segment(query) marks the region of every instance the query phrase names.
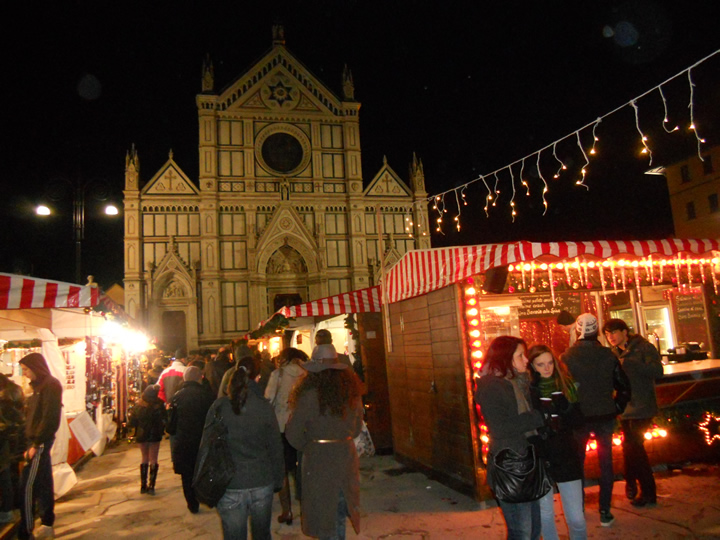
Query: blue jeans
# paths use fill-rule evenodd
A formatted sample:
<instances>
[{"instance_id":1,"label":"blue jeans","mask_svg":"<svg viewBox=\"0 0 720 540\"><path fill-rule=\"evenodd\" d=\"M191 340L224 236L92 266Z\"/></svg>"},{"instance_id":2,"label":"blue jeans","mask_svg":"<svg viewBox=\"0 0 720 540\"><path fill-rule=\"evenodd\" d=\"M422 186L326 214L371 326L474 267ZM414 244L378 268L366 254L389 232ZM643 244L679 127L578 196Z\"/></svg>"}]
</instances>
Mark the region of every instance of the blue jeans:
<instances>
[{"instance_id":1,"label":"blue jeans","mask_svg":"<svg viewBox=\"0 0 720 540\"><path fill-rule=\"evenodd\" d=\"M540 540L541 528L540 505L539 501L535 501L523 503L510 503L498 501L506 523L508 540Z\"/></svg>"},{"instance_id":2,"label":"blue jeans","mask_svg":"<svg viewBox=\"0 0 720 540\"><path fill-rule=\"evenodd\" d=\"M585 450L590 432L594 432L597 443L597 453L600 470L600 477L599 484L600 488L599 499L599 512L610 511L610 506L614 481L614 477L612 457L612 439L615 423L615 419L599 422L586 421L584 429L579 432L579 442L583 466L585 461Z\"/></svg>"},{"instance_id":3,"label":"blue jeans","mask_svg":"<svg viewBox=\"0 0 720 540\"><path fill-rule=\"evenodd\" d=\"M569 534L570 540L585 540L587 536L587 528L583 506L583 493L582 480L578 479L574 481L558 483L561 499ZM552 490L540 500L540 508L543 540L558 540L558 535L555 523L554 504L554 494Z\"/></svg>"},{"instance_id":4,"label":"blue jeans","mask_svg":"<svg viewBox=\"0 0 720 540\"><path fill-rule=\"evenodd\" d=\"M339 497L336 515L336 535L329 537L319 537L319 540L345 540L346 536L346 518L349 517L349 513L346 500L341 490Z\"/></svg>"},{"instance_id":5,"label":"blue jeans","mask_svg":"<svg viewBox=\"0 0 720 540\"><path fill-rule=\"evenodd\" d=\"M228 489L218 503L217 510L221 518L224 540L247 540L247 522L250 518L252 536L253 540L271 540L271 526L273 491L273 485L262 487L236 490Z\"/></svg>"}]
</instances>

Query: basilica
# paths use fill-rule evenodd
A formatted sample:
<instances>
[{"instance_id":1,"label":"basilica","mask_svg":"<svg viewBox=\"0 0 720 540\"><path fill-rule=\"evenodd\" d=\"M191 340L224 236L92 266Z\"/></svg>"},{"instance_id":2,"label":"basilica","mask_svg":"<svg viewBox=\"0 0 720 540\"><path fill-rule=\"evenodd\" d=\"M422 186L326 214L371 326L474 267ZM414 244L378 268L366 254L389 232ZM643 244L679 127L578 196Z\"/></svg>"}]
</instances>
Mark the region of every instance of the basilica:
<instances>
[{"instance_id":1,"label":"basilica","mask_svg":"<svg viewBox=\"0 0 720 540\"><path fill-rule=\"evenodd\" d=\"M183 171L171 151L166 162L146 181L141 180L138 152L133 147L126 156L124 203L124 275L126 312L146 325L168 351L181 344L191 348L222 345L248 332L277 309L377 284L382 271L409 250L430 248L425 183L422 162L414 156L405 180L384 159L373 176L365 177L362 172L359 111L351 70L346 67L342 75L341 97L319 80L286 48L283 27L275 26L271 49L254 65L222 90L216 90L212 62L205 60L200 93L196 98L199 126L199 172Z\"/></svg>"}]
</instances>

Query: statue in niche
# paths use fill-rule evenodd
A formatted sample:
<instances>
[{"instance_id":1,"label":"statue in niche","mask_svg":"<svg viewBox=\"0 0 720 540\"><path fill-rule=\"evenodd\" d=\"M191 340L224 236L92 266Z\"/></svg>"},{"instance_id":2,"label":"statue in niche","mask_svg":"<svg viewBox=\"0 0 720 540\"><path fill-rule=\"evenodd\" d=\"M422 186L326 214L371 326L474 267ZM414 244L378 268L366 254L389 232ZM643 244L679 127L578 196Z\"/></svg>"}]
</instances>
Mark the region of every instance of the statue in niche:
<instances>
[{"instance_id":1,"label":"statue in niche","mask_svg":"<svg viewBox=\"0 0 720 540\"><path fill-rule=\"evenodd\" d=\"M177 282L173 280L165 289L163 293L163 298L181 298L185 296L185 292L184 287Z\"/></svg>"},{"instance_id":2,"label":"statue in niche","mask_svg":"<svg viewBox=\"0 0 720 540\"><path fill-rule=\"evenodd\" d=\"M290 199L290 184L287 178L283 178L280 182L280 184L281 200L286 201Z\"/></svg>"},{"instance_id":3,"label":"statue in niche","mask_svg":"<svg viewBox=\"0 0 720 540\"><path fill-rule=\"evenodd\" d=\"M266 269L266 274L300 274L307 273L307 267L305 261L297 250L288 245L283 245L270 257Z\"/></svg>"}]
</instances>

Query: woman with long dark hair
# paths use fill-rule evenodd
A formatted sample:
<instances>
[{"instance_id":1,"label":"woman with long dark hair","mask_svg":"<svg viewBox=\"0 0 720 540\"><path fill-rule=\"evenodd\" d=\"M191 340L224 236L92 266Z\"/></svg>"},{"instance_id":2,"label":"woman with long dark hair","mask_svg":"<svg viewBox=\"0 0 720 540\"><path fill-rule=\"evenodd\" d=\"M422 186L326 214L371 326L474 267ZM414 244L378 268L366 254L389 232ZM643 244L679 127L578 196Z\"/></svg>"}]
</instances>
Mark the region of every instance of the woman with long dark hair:
<instances>
[{"instance_id":1,"label":"woman with long dark hair","mask_svg":"<svg viewBox=\"0 0 720 540\"><path fill-rule=\"evenodd\" d=\"M355 532L359 534L359 472L358 457L353 439L360 434L363 416L360 382L355 374L346 364L338 362L336 351L332 345L323 344L315 347L310 361L303 366L308 373L296 386L291 397L291 415L285 427L285 434L290 444L302 452L302 494L301 503L303 532L307 535L327 539L345 539L345 520L349 516Z\"/></svg>"},{"instance_id":2,"label":"woman with long dark hair","mask_svg":"<svg viewBox=\"0 0 720 540\"><path fill-rule=\"evenodd\" d=\"M526 344L522 339L511 336L499 336L493 340L486 354L481 376L477 382L475 401L479 404L490 438L488 460L488 485L495 490L493 475L494 466L493 459L502 451L508 449L519 455L526 455L530 445L528 438L538 434L536 430L544 424L542 414L530 406L529 378L527 376ZM507 539L539 539L541 532L539 500L527 502L507 502L499 499L499 504L506 522L508 533Z\"/></svg>"},{"instance_id":3,"label":"woman with long dark hair","mask_svg":"<svg viewBox=\"0 0 720 540\"><path fill-rule=\"evenodd\" d=\"M528 359L533 373L532 394L534 407L551 414L552 420L543 442L544 456L548 461L550 475L557 484L561 499L570 540L585 540L587 536L587 528L583 505L583 464L580 457L575 429L583 425L584 419L579 407L576 385L565 366L547 345L535 345L528 352ZM543 540L557 540L558 536L555 520L553 491L551 490L540 501Z\"/></svg>"},{"instance_id":4,"label":"woman with long dark hair","mask_svg":"<svg viewBox=\"0 0 720 540\"><path fill-rule=\"evenodd\" d=\"M160 389L158 385L151 385L145 388L141 397L132 408L128 416L128 426L135 429L135 439L141 451L141 488L140 493L154 495L156 480L159 468L158 461L159 447L164 435L166 416L166 410L164 404L158 396Z\"/></svg>"},{"instance_id":5,"label":"woman with long dark hair","mask_svg":"<svg viewBox=\"0 0 720 540\"><path fill-rule=\"evenodd\" d=\"M235 467L235 474L217 507L222 522L223 536L226 540L243 540L247 539L248 517L250 521L253 540L271 540L272 492L280 490L283 484L284 470L282 441L275 414L269 402L263 398L252 377L255 363L253 357L245 357L238 362L237 368L229 381L227 397L218 398L208 412L206 426L218 411L228 431L227 436Z\"/></svg>"}]
</instances>

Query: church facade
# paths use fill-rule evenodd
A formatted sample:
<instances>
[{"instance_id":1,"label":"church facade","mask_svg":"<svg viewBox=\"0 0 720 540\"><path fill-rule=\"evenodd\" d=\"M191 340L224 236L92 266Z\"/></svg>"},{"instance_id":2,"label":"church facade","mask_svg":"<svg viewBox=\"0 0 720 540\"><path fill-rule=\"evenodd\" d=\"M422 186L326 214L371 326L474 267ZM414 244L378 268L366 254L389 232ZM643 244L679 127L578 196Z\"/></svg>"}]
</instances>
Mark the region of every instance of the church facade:
<instances>
[{"instance_id":1,"label":"church facade","mask_svg":"<svg viewBox=\"0 0 720 540\"><path fill-rule=\"evenodd\" d=\"M279 308L374 285L379 278L381 259L387 267L409 250L431 247L422 162L413 157L407 183L385 161L367 183L362 174L359 117L360 102L355 101L351 71L345 69L341 98L306 69L285 47L282 27L274 27L272 48L253 66L222 91L215 91L212 64L205 62L201 93L196 99L199 122L199 171L194 179L179 166L171 152L167 161L147 182L141 182L138 154L133 147L126 157L124 202L125 222L124 258L125 310L144 323L167 349L182 345L192 348L225 344L249 331Z\"/></svg>"}]
</instances>

